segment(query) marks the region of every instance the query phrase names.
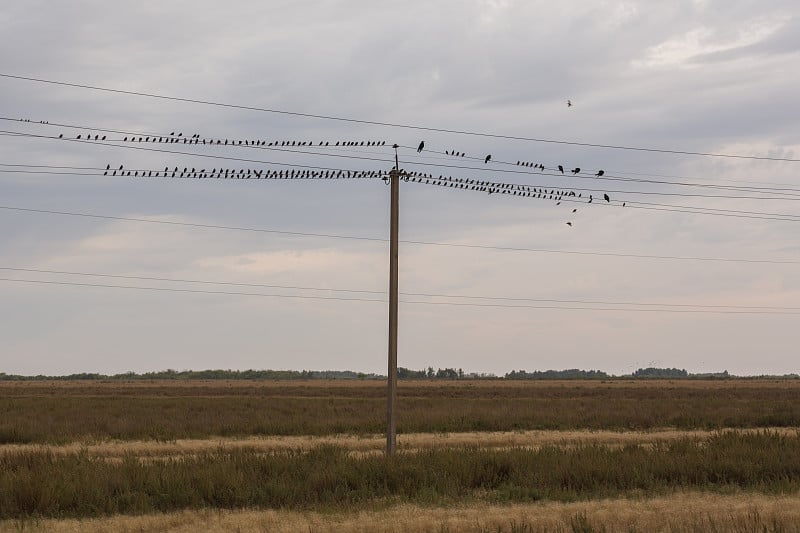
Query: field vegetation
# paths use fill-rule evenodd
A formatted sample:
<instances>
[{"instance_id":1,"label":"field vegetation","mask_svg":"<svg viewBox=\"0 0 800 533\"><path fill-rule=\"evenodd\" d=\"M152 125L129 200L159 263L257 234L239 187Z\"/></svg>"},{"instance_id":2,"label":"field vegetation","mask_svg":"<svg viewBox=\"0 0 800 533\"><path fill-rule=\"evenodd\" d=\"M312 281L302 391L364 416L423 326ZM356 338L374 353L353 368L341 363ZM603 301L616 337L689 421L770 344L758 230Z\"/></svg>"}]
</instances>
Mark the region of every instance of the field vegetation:
<instances>
[{"instance_id":1,"label":"field vegetation","mask_svg":"<svg viewBox=\"0 0 800 533\"><path fill-rule=\"evenodd\" d=\"M375 381L245 382L155 382L0 382L0 443L61 443L107 439L168 440L218 436L372 434L383 432L385 422L385 385ZM530 381L400 382L398 408L398 433L443 432L553 430L651 430L659 428L698 429L800 427L800 380L768 381L682 381L536 382Z\"/></svg>"},{"instance_id":2,"label":"field vegetation","mask_svg":"<svg viewBox=\"0 0 800 533\"><path fill-rule=\"evenodd\" d=\"M148 531L212 529L342 531L605 531L703 531L707 530L796 531L800 509L800 383L796 380L628 381L409 381L400 383L399 455L384 457L385 385L375 381L93 381L0 382L0 529ZM792 513L774 506L779 500L794 506ZM651 511L658 501L667 502L661 512ZM717 501L704 509L698 501Z\"/></svg>"}]
</instances>

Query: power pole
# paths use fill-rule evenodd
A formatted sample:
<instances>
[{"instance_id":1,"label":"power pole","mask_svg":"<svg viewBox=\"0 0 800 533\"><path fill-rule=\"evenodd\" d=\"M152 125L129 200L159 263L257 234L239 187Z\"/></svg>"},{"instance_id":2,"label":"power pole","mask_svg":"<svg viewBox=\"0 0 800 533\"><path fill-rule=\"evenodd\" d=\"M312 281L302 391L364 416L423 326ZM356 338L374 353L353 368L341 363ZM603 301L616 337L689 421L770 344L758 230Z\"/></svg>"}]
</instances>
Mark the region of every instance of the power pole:
<instances>
[{"instance_id":1,"label":"power pole","mask_svg":"<svg viewBox=\"0 0 800 533\"><path fill-rule=\"evenodd\" d=\"M397 151L398 146L395 144L396 165L390 174L391 203L390 212L390 253L389 284L389 327L388 360L387 420L387 444L386 451L388 456L394 455L396 451L396 417L397 383L397 351L398 329L398 244L399 222L399 190L400 172Z\"/></svg>"}]
</instances>

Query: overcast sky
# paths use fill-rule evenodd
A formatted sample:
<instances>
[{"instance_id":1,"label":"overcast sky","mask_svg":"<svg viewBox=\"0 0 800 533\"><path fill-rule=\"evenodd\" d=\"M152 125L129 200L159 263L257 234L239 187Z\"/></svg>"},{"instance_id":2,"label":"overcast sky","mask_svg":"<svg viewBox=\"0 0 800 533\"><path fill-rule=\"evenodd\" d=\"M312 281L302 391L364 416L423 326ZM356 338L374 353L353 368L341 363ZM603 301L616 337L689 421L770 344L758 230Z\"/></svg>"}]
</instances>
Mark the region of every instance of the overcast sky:
<instances>
[{"instance_id":1,"label":"overcast sky","mask_svg":"<svg viewBox=\"0 0 800 533\"><path fill-rule=\"evenodd\" d=\"M800 128L800 5L795 1L594 1L214 2L193 0L123 4L98 1L6 3L0 10L0 74L268 109L503 136L490 137L332 120L151 98L0 77L0 116L0 176L0 279L0 300L0 372L25 374L106 373L171 369L342 369L386 373L389 188L380 180L182 180L103 176L96 170L44 169L33 165L68 167L291 169L292 165L389 171L397 142L404 170L577 191L581 202L547 201L401 182L400 235L400 250L400 291L407 294L400 306L399 365L411 368L454 367L477 372L579 368L622 374L647 365L748 374L797 372L800 337ZM387 146L314 149L319 155L282 150L116 142L132 132L160 135L176 132L205 138L321 141L380 140ZM538 142L511 137L746 156L771 159L728 158ZM364 301L179 292L174 289L368 300ZM197 225L374 238L365 240L201 227ZM98 275L264 285L268 287L117 278ZM88 133L108 136L107 143L72 142ZM119 218L102 218L24 211L19 208ZM545 172L515 165L517 161L543 163ZM173 289L169 291L124 289L97 285ZM550 176L560 163L568 172Z\"/></svg>"}]
</instances>

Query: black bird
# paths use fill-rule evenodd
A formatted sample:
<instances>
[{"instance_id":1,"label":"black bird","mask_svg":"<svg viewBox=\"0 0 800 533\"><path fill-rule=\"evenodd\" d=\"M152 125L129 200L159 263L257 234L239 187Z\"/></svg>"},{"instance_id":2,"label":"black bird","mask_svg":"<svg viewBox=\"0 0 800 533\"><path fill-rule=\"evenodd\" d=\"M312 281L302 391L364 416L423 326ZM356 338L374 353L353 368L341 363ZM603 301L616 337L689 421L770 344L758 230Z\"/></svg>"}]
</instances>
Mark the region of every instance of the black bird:
<instances>
[{"instance_id":1,"label":"black bird","mask_svg":"<svg viewBox=\"0 0 800 533\"><path fill-rule=\"evenodd\" d=\"M592 203L593 199L593 196L591 195L590 194L588 203Z\"/></svg>"},{"instance_id":2,"label":"black bird","mask_svg":"<svg viewBox=\"0 0 800 533\"><path fill-rule=\"evenodd\" d=\"M417 152L420 153L424 148L424 141L421 141L418 147Z\"/></svg>"},{"instance_id":3,"label":"black bird","mask_svg":"<svg viewBox=\"0 0 800 533\"><path fill-rule=\"evenodd\" d=\"M110 168L110 164L108 164L106 170L109 170Z\"/></svg>"},{"instance_id":4,"label":"black bird","mask_svg":"<svg viewBox=\"0 0 800 533\"><path fill-rule=\"evenodd\" d=\"M63 134L59 134L59 138L58 136L59 139L63 138Z\"/></svg>"},{"instance_id":5,"label":"black bird","mask_svg":"<svg viewBox=\"0 0 800 533\"><path fill-rule=\"evenodd\" d=\"M600 177L604 175L604 170L599 170L595 175L596 177Z\"/></svg>"},{"instance_id":6,"label":"black bird","mask_svg":"<svg viewBox=\"0 0 800 533\"><path fill-rule=\"evenodd\" d=\"M79 134L77 137L78 141L79 140L81 139L81 135Z\"/></svg>"},{"instance_id":7,"label":"black bird","mask_svg":"<svg viewBox=\"0 0 800 533\"><path fill-rule=\"evenodd\" d=\"M577 210L577 208L574 208L572 211L574 214Z\"/></svg>"},{"instance_id":8,"label":"black bird","mask_svg":"<svg viewBox=\"0 0 800 533\"><path fill-rule=\"evenodd\" d=\"M605 201L610 203L610 198L608 194L606 193L604 193L604 197Z\"/></svg>"},{"instance_id":9,"label":"black bird","mask_svg":"<svg viewBox=\"0 0 800 533\"><path fill-rule=\"evenodd\" d=\"M558 165L558 169L563 175L564 171L564 170L562 165Z\"/></svg>"},{"instance_id":10,"label":"black bird","mask_svg":"<svg viewBox=\"0 0 800 533\"><path fill-rule=\"evenodd\" d=\"M580 167L575 167L577 168L574 168L571 172L574 174L578 174L580 171Z\"/></svg>"},{"instance_id":11,"label":"black bird","mask_svg":"<svg viewBox=\"0 0 800 533\"><path fill-rule=\"evenodd\" d=\"M571 100L567 100L567 105L568 107L572 107L573 104L572 104Z\"/></svg>"},{"instance_id":12,"label":"black bird","mask_svg":"<svg viewBox=\"0 0 800 533\"><path fill-rule=\"evenodd\" d=\"M486 164L490 159L491 161L491 154L490 154L486 156L485 159L484 163Z\"/></svg>"},{"instance_id":13,"label":"black bird","mask_svg":"<svg viewBox=\"0 0 800 533\"><path fill-rule=\"evenodd\" d=\"M571 227L572 227L572 222L566 222L567 225Z\"/></svg>"}]
</instances>

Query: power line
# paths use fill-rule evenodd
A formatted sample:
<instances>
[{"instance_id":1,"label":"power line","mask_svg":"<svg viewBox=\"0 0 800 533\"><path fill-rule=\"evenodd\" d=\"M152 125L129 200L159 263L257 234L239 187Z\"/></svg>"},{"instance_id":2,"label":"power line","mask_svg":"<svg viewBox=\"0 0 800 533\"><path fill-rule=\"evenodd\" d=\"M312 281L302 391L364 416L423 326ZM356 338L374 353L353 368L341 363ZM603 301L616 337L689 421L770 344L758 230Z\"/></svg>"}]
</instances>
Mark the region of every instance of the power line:
<instances>
[{"instance_id":1,"label":"power line","mask_svg":"<svg viewBox=\"0 0 800 533\"><path fill-rule=\"evenodd\" d=\"M350 172L361 173L370 171L350 170L314 165L305 165L220 156L215 156L179 151L140 147L131 147L104 143L103 145L173 154L243 162L260 163L270 165L291 166L298 168ZM660 195L667 196L727 199L774 200L794 201L800 199L792 197L788 198L757 196L693 194L659 192L653 191L639 191L594 189L569 187L566 189L598 193L606 192L633 195ZM430 174L424 174L413 172L409 176L421 177L432 180L465 183L469 181L491 183L497 187L504 187L508 186L529 188L533 187L544 188L552 188L553 186L538 184L525 184L491 181L476 179L445 177L441 176L437 178ZM766 213L729 210L733 213L738 212L745 214L771 215L775 217L795 217L799 215ZM49 174L82 175L77 173L38 172L42 174ZM784 218L753 217L742 217L745 218L760 218L766 220L788 220ZM13 173L35 173L31 172L8 170L0 170L0 172ZM666 207L677 207L663 204L651 204ZM696 214L716 214L697 211ZM48 168L70 168L53 166ZM689 209L693 209L687 206L680 206ZM355 158L359 159L373 159L371 158ZM661 209L668 212L670 209ZM211 178L214 176L201 176ZM679 212L690 212L688 211L675 211ZM75 167L79 168L89 168L87 167Z\"/></svg>"},{"instance_id":2,"label":"power line","mask_svg":"<svg viewBox=\"0 0 800 533\"><path fill-rule=\"evenodd\" d=\"M579 173L566 177L591 178L595 180L626 181L641 183L664 184L680 186L712 188L731 190L742 190L752 192L763 190L772 192L785 191L800 193L800 189L785 187L742 186L694 183L690 182L679 182L640 178L633 178L610 173L599 175L593 171ZM176 140L168 134L146 133L78 125L25 120L8 117L0 117L0 120L37 125L65 127L80 130L88 130L133 135L146 140L160 138ZM332 154L294 150L287 146L278 147L278 142L270 142L268 146L249 144L242 145L240 140L238 145L234 143L227 145L237 148L247 148L270 149L284 151L290 153L299 153L324 156L331 156ZM551 176L558 177L555 173L556 166L550 165L542 168L542 172L515 171L496 169L492 170L499 172L513 172L518 174ZM464 153L460 151L461 156L456 156L448 151L444 152L433 150L426 148L424 152L449 156L448 161L453 157L465 158ZM449 168L456 168L486 171L484 167L479 168L454 165L438 165L431 163L420 163ZM338 140L335 146L320 142L316 146L311 142L307 143L308 147L336 149L340 148ZM493 159L491 163L520 167L520 160L515 163ZM657 176L661 177L671 177L686 180L698 180L703 178L679 176ZM466 156L466 160L477 161L482 161L483 157ZM656 176L649 173L623 172L623 174L635 174L647 176ZM400 145L398 147L416 151L413 147ZM364 151L342 150L354 153L365 153ZM19 135L33 135L20 132L14 132ZM426 158L426 155L414 155L418 158ZM439 160L445 160L445 157L434 157ZM545 169L553 171L552 173L544 173ZM370 159L385 162L385 159ZM210 142L208 146L217 146ZM112 141L123 142L121 139ZM385 140L380 146L385 146ZM346 141L341 141L343 146ZM410 164L418 164L411 161Z\"/></svg>"},{"instance_id":3,"label":"power line","mask_svg":"<svg viewBox=\"0 0 800 533\"><path fill-rule=\"evenodd\" d=\"M670 313L719 314L741 315L745 314L764 315L800 315L800 312L771 310L733 310L711 309L667 309L645 308L621 308L599 307L543 305L518 305L456 302L437 302L401 300L401 303L416 305L441 305L463 307L476 307L516 309L580 310L587 311ZM373 302L387 303L385 299L356 298L346 298L330 296L317 296L253 293L233 291L212 291L208 290L134 286L86 283L4 278L0 278L0 281L35 284L138 290L179 293L208 294L242 296L277 298L344 301Z\"/></svg>"},{"instance_id":4,"label":"power line","mask_svg":"<svg viewBox=\"0 0 800 533\"><path fill-rule=\"evenodd\" d=\"M593 195L588 195L588 201L580 194L576 196L571 188L569 195L562 189L540 185L526 185L504 182L485 181L478 179L457 179L440 177L436 178L429 175L419 176L409 179L414 183L463 190L482 192L493 194L528 197L558 202L575 203L592 203ZM625 201L615 200L613 204L636 209L640 209L730 217L736 218L800 222L800 215L746 211L742 210L722 209L641 202L632 201L627 199ZM602 190L575 189L598 194L598 199ZM611 205L613 200L608 199L605 204L598 202L598 205ZM747 199L746 197L730 197L728 198ZM648 205L657 207L643 207ZM532 190L536 189L536 195Z\"/></svg>"},{"instance_id":5,"label":"power line","mask_svg":"<svg viewBox=\"0 0 800 533\"><path fill-rule=\"evenodd\" d=\"M780 306L756 306L672 303L588 300L527 298L521 297L503 297L475 295L429 293L399 292L404 296L458 299L500 301L554 303L655 307L696 308L737 309L785 310L793 310L800 311L800 307ZM193 279L107 274L41 269L10 267L0 267L0 270L18 272L37 273L135 280L198 284L285 289L290 290L306 290L387 295L385 291L346 289L323 287L293 286L269 284L213 281Z\"/></svg>"},{"instance_id":6,"label":"power line","mask_svg":"<svg viewBox=\"0 0 800 533\"><path fill-rule=\"evenodd\" d=\"M800 162L800 159L705 152L627 146L569 141L541 138L507 135L464 130L446 129L407 124L357 119L276 109L170 96L144 92L115 89L85 84L80 84L0 73L0 77L19 80L100 91L121 94L220 107L278 114L289 116L389 127L431 132L446 133L507 140L513 140L574 146L680 155L687 155L726 158L771 161Z\"/></svg>"},{"instance_id":7,"label":"power line","mask_svg":"<svg viewBox=\"0 0 800 533\"><path fill-rule=\"evenodd\" d=\"M303 165L260 160L198 153L154 148L150 147L121 144L116 144L106 141L81 140L15 132L0 130L0 133L9 133L19 137L36 138L73 142L94 145L163 153L232 161L290 166L309 168L325 169L331 167ZM391 163L394 161L390 158L384 159L379 158L352 156L337 154L329 154L297 150L287 150L280 148L271 148L275 150L299 154L316 155L356 160L375 161L386 163Z\"/></svg>"},{"instance_id":8,"label":"power line","mask_svg":"<svg viewBox=\"0 0 800 533\"><path fill-rule=\"evenodd\" d=\"M618 176L594 176L588 172L575 173L571 176L552 172L536 172L446 164L428 163L417 163L408 160L406 164L494 173L509 173L528 176L543 176L561 178L568 177L572 178L643 183L706 188L754 193L780 195L774 196L716 195L649 191L609 190L605 192L631 194L732 199L777 200L800 200L800 189L767 187L743 187L685 182L675 182ZM153 148L123 144L116 144L111 140L73 139L0 130L0 135L7 134L22 137L67 141L113 147L225 160L301 167L306 168L330 168L319 166L299 165L259 160ZM391 158L368 157L325 153L281 147L230 145L237 148L251 148L282 151L288 153L341 158L355 160L391 163ZM601 189L585 189L570 187L576 190L599 191ZM556 168L544 167L549 171Z\"/></svg>"},{"instance_id":9,"label":"power line","mask_svg":"<svg viewBox=\"0 0 800 533\"><path fill-rule=\"evenodd\" d=\"M595 252L522 247L498 246L475 244L453 243L413 240L400 240L405 244L515 252L541 253L625 258L711 262L789 265L800 264L798 260L780 260L689 256L654 255L607 252ZM194 223L85 213L28 208L0 205L0 209L18 212L22 212L112 220L169 225L183 227L264 233L291 236L324 238L387 243L388 239L373 237L307 232L299 232L261 228Z\"/></svg>"}]
</instances>

